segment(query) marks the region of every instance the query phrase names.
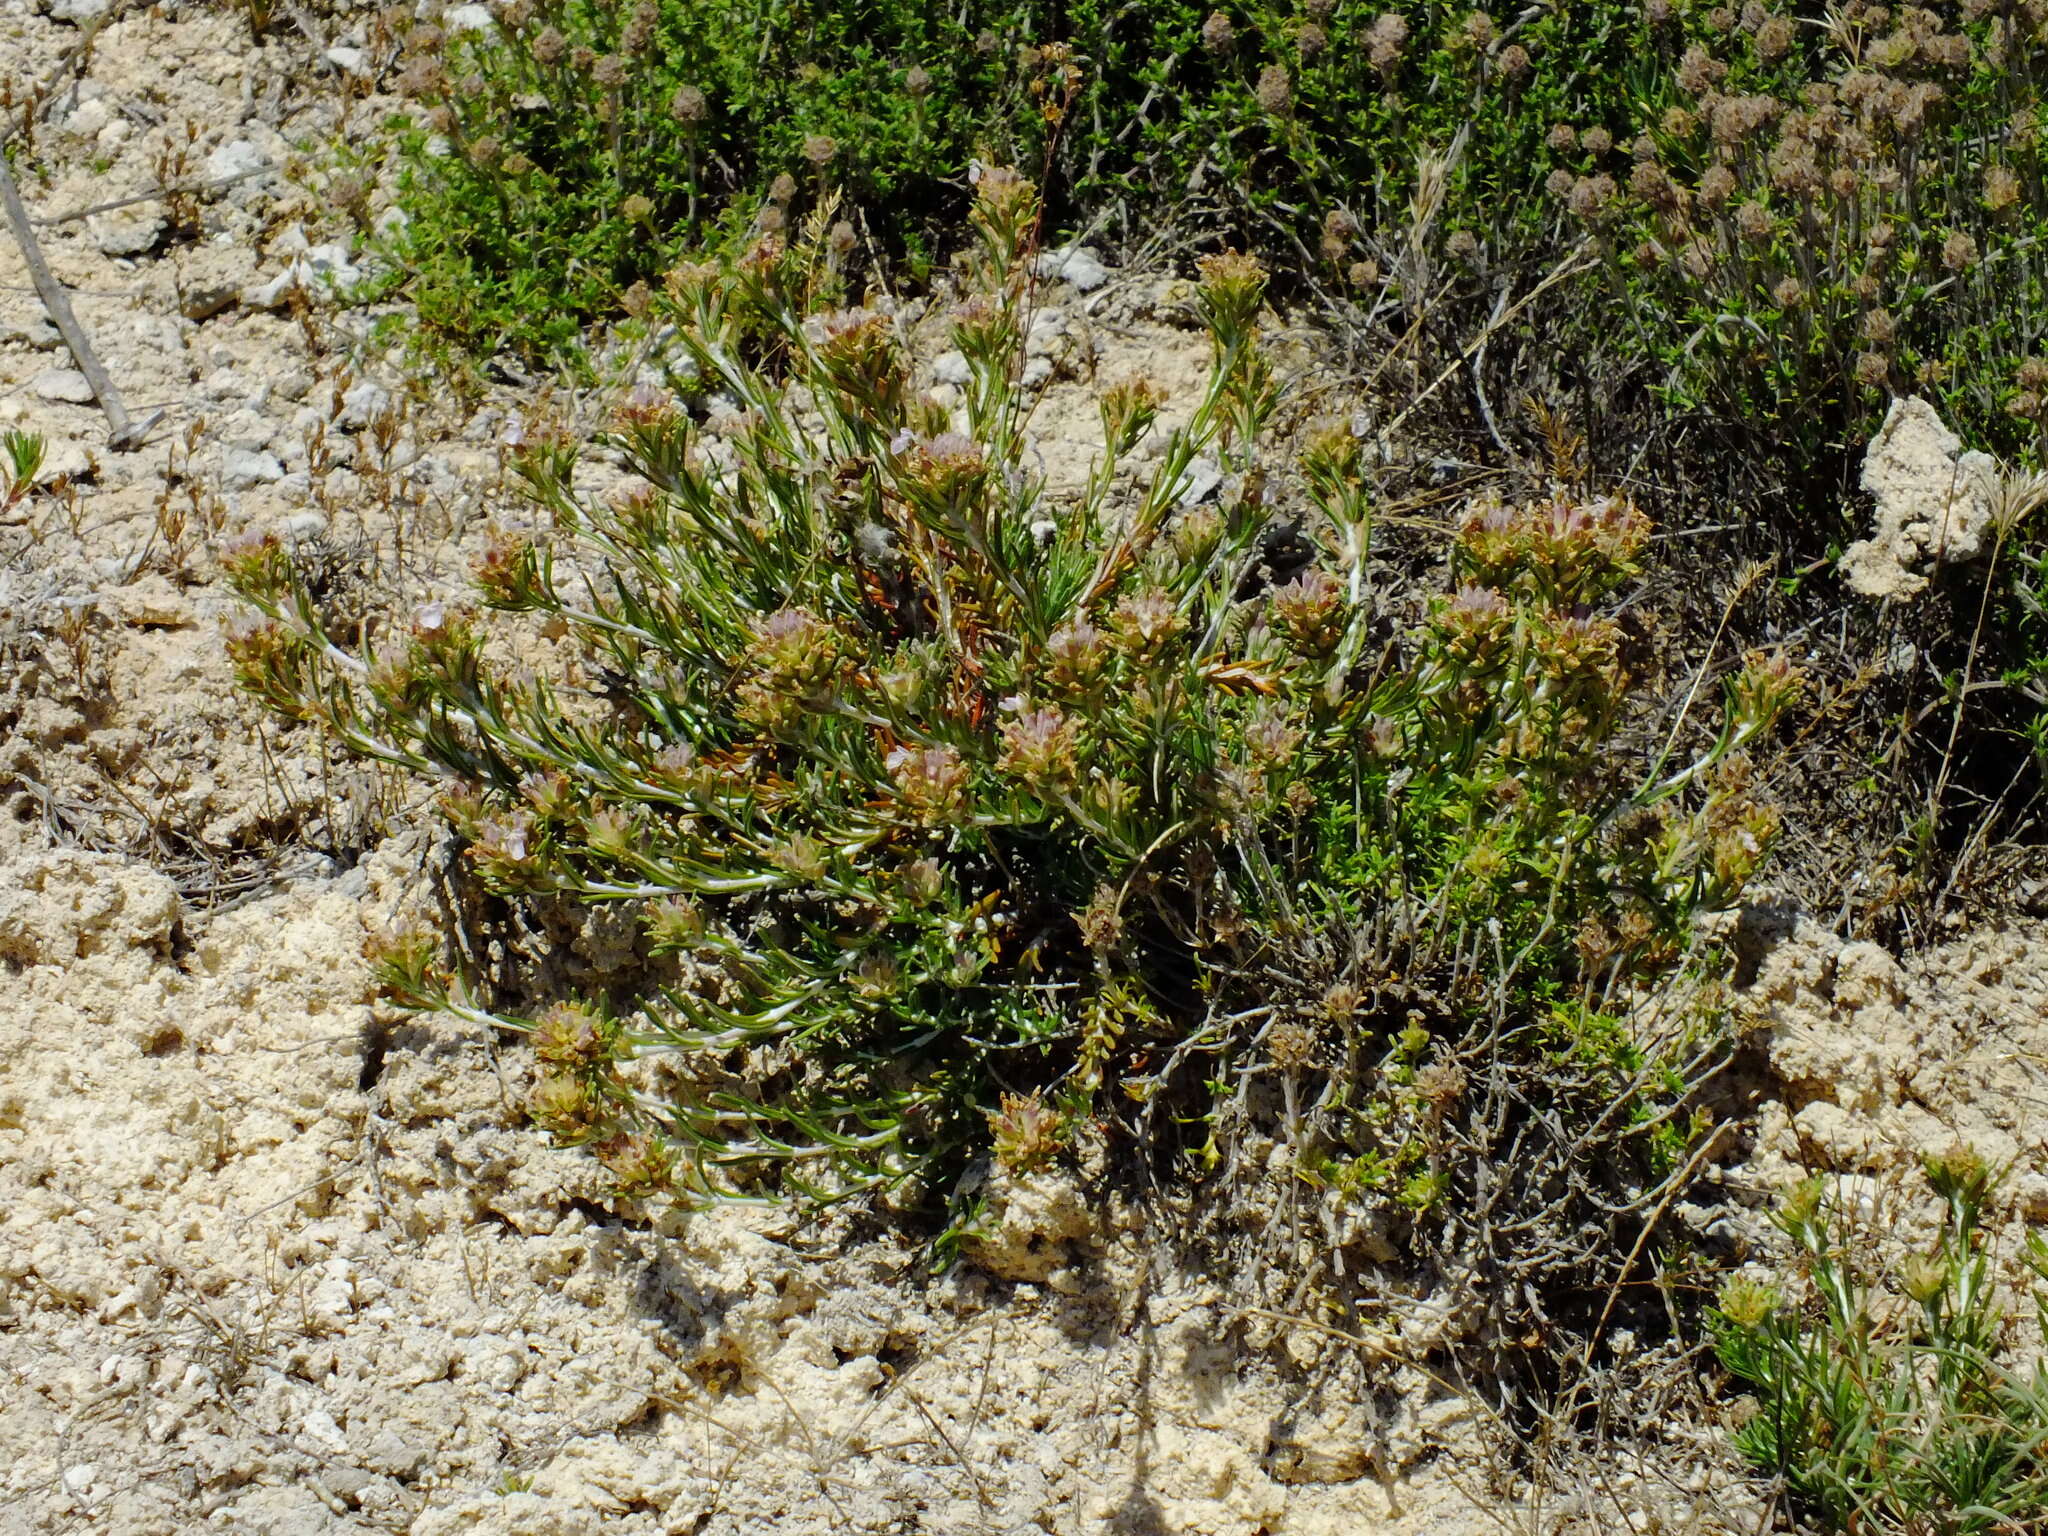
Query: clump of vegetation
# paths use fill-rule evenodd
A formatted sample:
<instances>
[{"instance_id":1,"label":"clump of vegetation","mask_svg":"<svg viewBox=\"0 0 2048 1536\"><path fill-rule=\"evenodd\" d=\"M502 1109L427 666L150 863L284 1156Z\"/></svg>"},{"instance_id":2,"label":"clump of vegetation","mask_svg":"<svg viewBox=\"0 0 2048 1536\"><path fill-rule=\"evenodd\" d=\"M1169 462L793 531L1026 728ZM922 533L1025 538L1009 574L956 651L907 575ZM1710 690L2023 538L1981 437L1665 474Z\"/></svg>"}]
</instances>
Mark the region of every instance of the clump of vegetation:
<instances>
[{"instance_id":1,"label":"clump of vegetation","mask_svg":"<svg viewBox=\"0 0 2048 1536\"><path fill-rule=\"evenodd\" d=\"M891 255L919 256L935 230L957 231L963 207L945 181L976 152L1013 159L1034 152L1066 86L1057 56L1019 58L1019 31L1008 17L906 4L804 10L652 0L629 4L515 0L495 7L493 27L452 33L434 22L408 28L396 86L418 109L393 121L405 170L403 255L422 326L457 345L487 353L503 346L541 355L573 343L590 322L645 310L648 283L696 247L785 230L831 186L865 207L895 210L883 232ZM838 238L848 250L859 237L849 222Z\"/></svg>"},{"instance_id":2,"label":"clump of vegetation","mask_svg":"<svg viewBox=\"0 0 2048 1536\"><path fill-rule=\"evenodd\" d=\"M959 170L973 157L1047 166L1054 219L1132 248L1163 227L1194 228L1289 258L1294 278L1429 332L1459 297L1492 306L1499 281L1554 262L1566 244L1541 179L1561 159L1547 142L1557 123L1625 123L1637 108L1649 58L1674 63L1704 19L1650 21L1616 0L1491 12L1456 0L1308 0L1307 5L974 0L943 10L894 3L821 13L650 0L614 5L575 0L508 0L489 30L411 25L395 83L414 107L394 122L409 216L402 257L423 326L466 349L544 352L641 305L641 290L684 254L794 225L830 188L857 219L861 248L920 273L955 241L969 196Z\"/></svg>"},{"instance_id":3,"label":"clump of vegetation","mask_svg":"<svg viewBox=\"0 0 2048 1536\"><path fill-rule=\"evenodd\" d=\"M424 932L391 935L381 962L397 998L526 1032L545 1070L531 1107L563 1141L593 1145L626 1192L711 1199L894 1191L945 1203L978 1158L1031 1168L1103 1125L1212 1166L1243 1122L1231 1103L1278 1079L1298 1179L1413 1220L1485 1185L1484 1209L1601 1184L1639 1196L1697 1135L1687 1097L1713 1047L1695 1017L1656 1039L1623 1017L1638 988L1688 961L1694 913L1733 901L1775 832L1741 765L1797 687L1789 667L1759 656L1732 670L1717 723L1690 718L1704 679L1689 679L1638 753L1625 746L1647 668L1611 603L1649 533L1630 501L1571 492L1473 504L1454 529L1449 590L1403 621L1381 578L1357 439L1335 428L1280 457L1267 432L1279 393L1257 337L1266 274L1234 252L1204 260L1192 297L1214 349L1207 385L1169 432L1154 387L1128 380L1100 395L1101 456L1083 492L1054 500L1033 470L1023 369L1038 202L1028 181L994 168L977 182L978 256L950 327L971 374L955 414L919 392L895 321L845 301L825 230L762 237L736 260L674 269L657 304L723 412L714 426L647 390L626 400L613 436L643 481L603 504L574 490L579 443L535 427L516 464L560 538L502 537L474 574L481 602L562 637L559 668L493 662L476 615L438 602L374 641L338 631L277 541L248 544L229 563L261 617L232 642L243 683L363 755L435 777L476 877L499 894L634 912L654 982L627 995L554 1000L536 1011L497 1009ZM1225 475L1220 504L1188 504L1193 463L1206 455ZM1524 1149L1514 1182L1493 1177L1506 1137ZM1141 473L1131 450L1156 431L1164 444Z\"/></svg>"},{"instance_id":4,"label":"clump of vegetation","mask_svg":"<svg viewBox=\"0 0 2048 1536\"><path fill-rule=\"evenodd\" d=\"M2048 5L2008 0L1896 5L1850 0L1815 17L1760 4L1691 8L1684 51L1620 118L1576 118L1557 126L1552 190L1609 253L1612 284L1642 355L1656 362L1678 407L1709 409L1770 444L1795 449L1802 471L1836 464L1876 426L1892 393L1924 393L1969 437L2010 454L2035 451L2048 414L2048 356L2043 350L2042 37Z\"/></svg>"},{"instance_id":5,"label":"clump of vegetation","mask_svg":"<svg viewBox=\"0 0 2048 1536\"><path fill-rule=\"evenodd\" d=\"M1741 1450L1760 1466L1784 1475L1794 1496L1836 1530L1909 1531L1945 1536L2038 1529L2048 1517L2048 1368L2014 1359L2010 1296L1999 1283L1982 1217L1993 1179L1981 1158L1960 1150L1926 1162L1926 1177L1945 1208L1942 1230L1931 1251L1909 1256L1894 1287L1880 1283L1851 1253L1846 1225L1829 1207L1818 1178L1797 1187L1776 1217L1797 1256L1795 1291L1740 1277L1724 1286L1714 1320L1717 1349L1725 1366L1754 1390L1754 1410L1736 1435ZM2024 1257L2035 1275L2048 1275L2048 1247L2034 1234ZM2035 1294L2036 1320L2048 1327L2048 1309Z\"/></svg>"}]
</instances>

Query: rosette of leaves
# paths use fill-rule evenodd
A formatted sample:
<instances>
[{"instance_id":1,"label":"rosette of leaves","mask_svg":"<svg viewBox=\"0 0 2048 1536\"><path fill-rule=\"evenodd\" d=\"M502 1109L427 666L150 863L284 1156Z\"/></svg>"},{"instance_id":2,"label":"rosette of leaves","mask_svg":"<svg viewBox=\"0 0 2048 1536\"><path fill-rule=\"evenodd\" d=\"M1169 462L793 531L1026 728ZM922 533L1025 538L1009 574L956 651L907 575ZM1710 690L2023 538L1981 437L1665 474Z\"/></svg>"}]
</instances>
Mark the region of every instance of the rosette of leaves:
<instances>
[{"instance_id":1,"label":"rosette of leaves","mask_svg":"<svg viewBox=\"0 0 2048 1536\"><path fill-rule=\"evenodd\" d=\"M661 302L705 394L726 400L717 433L669 398L630 398L612 435L641 481L602 503L575 490L576 443L533 431L515 461L559 539L503 538L474 572L480 603L566 636L580 672L607 679L601 705L566 684L489 664L478 617L438 604L375 644L346 645L275 541L247 546L230 565L262 617L233 640L244 684L363 755L434 776L476 876L498 893L631 908L650 956L680 961L679 980L621 1003L571 998L531 1015L496 1011L442 968L430 936L395 935L381 958L395 997L531 1033L544 1072L533 1110L564 1140L595 1145L626 1189L717 1200L784 1188L823 1198L908 1184L932 1192L984 1151L1022 1167L1058 1153L1078 1124L1134 1100L1204 1123L1207 1069L1260 1040L1277 1056L1275 986L1297 959L1376 923L1416 937L1486 933L1521 946L1515 974L1560 957L1593 996L1673 944L1692 908L1739 888L1771 831L1737 786L1702 787L1783 705L1791 680L1761 664L1741 673L1718 736L1686 765L1625 782L1607 770L1630 676L1617 622L1594 611L1633 568L1647 525L1624 500L1475 507L1456 536L1456 587L1415 635L1383 645L1359 442L1345 430L1316 434L1292 464L1269 462L1262 441L1277 395L1256 334L1265 274L1230 252L1205 260L1191 296L1213 343L1208 382L1141 474L1123 470L1162 402L1142 380L1101 394L1102 455L1085 488L1054 500L1032 467L1023 372L1038 204L1029 182L998 169L977 182L978 258L949 323L968 378L950 409L921 393L897 323L878 311L837 309L818 239L763 238L731 263L677 268ZM1281 580L1277 521L1285 507L1311 538L1307 569ZM1226 472L1220 506L1182 505L1198 455ZM1318 1014L1323 1029L1384 1030L1363 1004ZM1603 911L1617 926L1580 960L1573 938Z\"/></svg>"}]
</instances>

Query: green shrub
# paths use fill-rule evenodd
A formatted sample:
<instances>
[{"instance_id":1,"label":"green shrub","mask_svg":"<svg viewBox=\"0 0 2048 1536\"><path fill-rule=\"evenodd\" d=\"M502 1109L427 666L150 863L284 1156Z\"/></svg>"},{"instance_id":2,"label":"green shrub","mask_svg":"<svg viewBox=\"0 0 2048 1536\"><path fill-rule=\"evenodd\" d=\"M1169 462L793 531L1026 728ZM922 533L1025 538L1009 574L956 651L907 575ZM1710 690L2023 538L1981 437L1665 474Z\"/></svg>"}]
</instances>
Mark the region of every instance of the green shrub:
<instances>
[{"instance_id":1,"label":"green shrub","mask_svg":"<svg viewBox=\"0 0 2048 1536\"><path fill-rule=\"evenodd\" d=\"M1793 1297L1754 1280L1734 1279L1724 1287L1713 1325L1720 1357L1735 1375L1754 1389L1756 1409L1737 1432L1738 1445L1756 1464L1784 1475L1794 1495L1835 1529L1949 1536L2040 1529L2048 1517L2048 1370L2016 1366L2009 1343L2011 1299L1997 1283L1981 1217L1992 1179L1981 1159L1962 1151L1928 1161L1925 1173L1945 1208L1943 1230L1932 1251L1907 1257L1894 1295L1851 1259L1840 1223L1826 1210L1819 1179L1799 1186L1776 1217L1792 1241L1800 1277ZM2027 1255L2038 1274L2048 1263L2048 1249L2035 1237Z\"/></svg>"},{"instance_id":2,"label":"green shrub","mask_svg":"<svg viewBox=\"0 0 2048 1536\"><path fill-rule=\"evenodd\" d=\"M1625 116L1565 125L1557 136L1566 165L1552 175L1553 190L1609 253L1611 285L1639 356L1655 364L1677 407L1708 409L1789 456L1797 473L1834 473L1878 424L1891 394L1926 394L1967 438L2010 454L2035 451L2048 414L2048 299L2040 251L2048 225L2041 146L2042 48L2048 5L1999 0L1892 6L1851 0L1831 8L1691 7L1686 50Z\"/></svg>"},{"instance_id":3,"label":"green shrub","mask_svg":"<svg viewBox=\"0 0 2048 1536\"><path fill-rule=\"evenodd\" d=\"M1631 758L1623 734L1641 667L1609 600L1633 571L1649 525L1627 500L1556 494L1468 508L1452 544L1452 590L1394 633L1355 437L1328 429L1286 459L1266 439L1277 391L1256 338L1265 274L1241 254L1206 259L1193 298L1214 345L1208 385L1148 470L1125 469L1161 402L1142 379L1101 394L1102 455L1083 493L1054 501L1032 471L1021 377L1037 209L1028 182L994 169L977 186L978 262L950 329L972 372L956 415L917 393L895 323L842 302L822 245L767 236L731 263L678 268L656 306L727 413L715 437L674 400L636 392L613 436L646 484L599 505L571 489L579 444L536 427L516 462L563 542L505 536L475 571L481 600L565 638L552 668L534 640L520 668L485 659L486 629L468 612L433 603L387 639L351 649L275 540L245 546L228 563L262 618L232 643L244 684L363 755L434 776L477 878L499 894L637 913L651 984L522 1013L493 1007L424 934L394 935L382 962L396 997L529 1032L545 1072L533 1109L562 1139L596 1145L626 1190L719 1199L783 1187L822 1197L905 1185L943 1200L961 1169L990 1151L1014 1168L1051 1158L1093 1120L1183 1123L1163 1144L1214 1154L1203 1129L1249 1077L1284 1076L1300 1176L1412 1214L1491 1176L1479 1144L1454 1157L1465 1083L1484 1135L1522 1144L1515 1194L1546 1199L1550 1177L1636 1191L1680 1124L1697 1035L1656 1040L1615 1016L1688 951L1693 912L1733 900L1775 830L1744 784L1741 753L1787 704L1796 679L1762 657L1735 670L1717 728L1689 721L1694 678ZM1198 455L1225 470L1221 506L1181 505ZM1313 542L1288 565L1290 514Z\"/></svg>"},{"instance_id":4,"label":"green shrub","mask_svg":"<svg viewBox=\"0 0 2048 1536\"><path fill-rule=\"evenodd\" d=\"M823 6L642 0L637 4L517 0L498 7L495 29L449 35L437 24L410 28L398 88L420 106L418 117L395 119L409 223L400 243L422 325L485 354L505 345L542 353L574 341L586 323L640 306L636 291L723 225L728 234L781 225L800 193L807 207L825 183L845 187L869 206L901 210L891 234L897 243L930 233L942 201L956 228L960 207L942 188L984 144L1005 157L1036 142L1025 104L1043 71L1019 61L1014 41L999 45L973 11L887 3Z\"/></svg>"},{"instance_id":5,"label":"green shrub","mask_svg":"<svg viewBox=\"0 0 2048 1536\"><path fill-rule=\"evenodd\" d=\"M425 327L470 349L544 351L639 304L637 289L685 254L805 215L828 185L842 197L840 216L865 219L884 258L949 253L964 217L969 159L1051 164L1054 222L1096 229L1129 248L1178 221L1287 257L1302 280L1430 328L1451 298L1492 306L1498 283L1528 261L1554 262L1564 241L1542 177L1565 158L1545 146L1557 123L1627 122L1691 33L1641 21L1634 6L1600 0L1491 14L1445 0L1308 0L1308 4L975 0L940 9L888 0L835 7L513 0L493 33L411 29L399 83L417 111L396 123L410 223L400 252Z\"/></svg>"}]
</instances>

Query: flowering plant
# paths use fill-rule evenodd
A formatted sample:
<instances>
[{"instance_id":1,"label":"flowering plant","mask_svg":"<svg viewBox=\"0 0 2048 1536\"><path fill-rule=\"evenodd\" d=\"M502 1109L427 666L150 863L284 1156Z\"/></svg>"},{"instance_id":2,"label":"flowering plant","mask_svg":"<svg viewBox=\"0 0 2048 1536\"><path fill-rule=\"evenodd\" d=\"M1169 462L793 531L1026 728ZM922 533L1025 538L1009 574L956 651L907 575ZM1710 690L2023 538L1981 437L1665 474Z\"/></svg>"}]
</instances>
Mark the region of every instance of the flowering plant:
<instances>
[{"instance_id":1,"label":"flowering plant","mask_svg":"<svg viewBox=\"0 0 2048 1536\"><path fill-rule=\"evenodd\" d=\"M1455 538L1454 586L1413 636L1386 647L1359 442L1343 429L1318 432L1289 465L1267 446L1278 391L1257 337L1266 274L1229 251L1204 260L1192 297L1212 344L1209 380L1180 425L1163 429L1159 392L1141 380L1102 393L1098 465L1078 496L1055 501L1032 470L1023 361L1038 203L1027 180L997 168L977 188L978 258L950 326L969 375L952 410L919 391L900 328L888 314L819 302L815 244L766 236L729 265L679 267L663 301L704 388L732 402L715 434L672 399L636 393L612 434L640 479L601 504L575 489L576 444L537 429L515 451L518 470L562 537L503 536L473 573L485 608L537 617L574 655L555 682L488 662L485 627L466 610L431 604L396 636L344 647L275 541L245 547L232 562L240 590L264 616L233 642L247 686L361 754L433 776L477 878L495 892L635 911L648 963L672 969L631 996L495 1008L443 966L430 936L393 935L380 958L397 998L529 1032L542 1069L532 1111L564 1140L594 1145L625 1190L730 1199L776 1184L822 1198L911 1184L930 1190L986 1149L1018 1166L1045 1159L1118 1101L1201 1107L1202 1072L1274 1023L1273 981L1291 952L1373 907L1415 929L1499 918L1545 943L1611 911L1598 987L1671 949L1693 907L1739 888L1771 830L1738 789L1715 789L1695 817L1666 814L1774 716L1790 683L1762 666L1743 674L1721 735L1696 762L1629 791L1597 772L1632 680L1619 623L1597 607L1632 568L1648 524L1624 499L1474 507ZM1187 495L1203 455L1225 476L1217 506ZM1280 537L1284 508L1298 501L1309 547ZM568 687L569 669L607 680L601 698ZM1157 455L1132 473L1133 448L1157 431Z\"/></svg>"}]
</instances>

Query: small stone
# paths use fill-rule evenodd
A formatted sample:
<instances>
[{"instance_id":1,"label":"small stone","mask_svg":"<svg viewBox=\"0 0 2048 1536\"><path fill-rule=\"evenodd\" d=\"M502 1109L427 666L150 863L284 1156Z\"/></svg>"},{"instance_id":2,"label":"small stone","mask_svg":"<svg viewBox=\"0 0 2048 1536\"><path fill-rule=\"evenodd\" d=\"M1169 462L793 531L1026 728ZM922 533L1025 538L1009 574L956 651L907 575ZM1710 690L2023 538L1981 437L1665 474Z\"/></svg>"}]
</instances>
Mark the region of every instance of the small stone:
<instances>
[{"instance_id":1,"label":"small stone","mask_svg":"<svg viewBox=\"0 0 2048 1536\"><path fill-rule=\"evenodd\" d=\"M365 428L391 408L391 396L388 390L368 379L357 383L343 393L343 408L338 421L345 427L357 430Z\"/></svg>"},{"instance_id":2,"label":"small stone","mask_svg":"<svg viewBox=\"0 0 2048 1536\"><path fill-rule=\"evenodd\" d=\"M295 289L311 297L324 298L342 297L361 280L361 271L349 262L347 247L338 241L309 247L294 256L283 271L245 294L245 301L256 308L269 309L280 307Z\"/></svg>"},{"instance_id":3,"label":"small stone","mask_svg":"<svg viewBox=\"0 0 2048 1536\"><path fill-rule=\"evenodd\" d=\"M89 139L95 140L112 122L113 106L103 95L81 100L62 120L62 132L82 140Z\"/></svg>"},{"instance_id":4,"label":"small stone","mask_svg":"<svg viewBox=\"0 0 2048 1536\"><path fill-rule=\"evenodd\" d=\"M49 350L60 344L60 334L45 312L37 305L24 320L6 322L0 326L0 340L25 345L35 350Z\"/></svg>"},{"instance_id":5,"label":"small stone","mask_svg":"<svg viewBox=\"0 0 2048 1536\"><path fill-rule=\"evenodd\" d=\"M1224 477L1221 468L1214 459L1204 457L1196 460L1188 466L1176 491L1176 499L1182 508L1192 508L1207 499L1222 483Z\"/></svg>"},{"instance_id":6,"label":"small stone","mask_svg":"<svg viewBox=\"0 0 2048 1536\"><path fill-rule=\"evenodd\" d=\"M1056 306L1041 310L1034 318L1026 337L1025 349L1028 356L1039 357L1051 356L1059 351L1067 330L1066 314Z\"/></svg>"},{"instance_id":7,"label":"small stone","mask_svg":"<svg viewBox=\"0 0 2048 1536\"><path fill-rule=\"evenodd\" d=\"M86 405L94 402L96 396L82 372L72 369L48 369L38 374L32 382L32 389L40 398L48 402Z\"/></svg>"},{"instance_id":8,"label":"small stone","mask_svg":"<svg viewBox=\"0 0 2048 1536\"><path fill-rule=\"evenodd\" d=\"M190 291L181 296L179 303L180 314L186 319L198 323L217 316L234 305L239 297L239 291L232 287L211 287Z\"/></svg>"},{"instance_id":9,"label":"small stone","mask_svg":"<svg viewBox=\"0 0 2048 1536\"><path fill-rule=\"evenodd\" d=\"M1039 276L1065 282L1081 293L1091 292L1105 284L1110 274L1094 247L1070 245L1039 255L1037 267Z\"/></svg>"},{"instance_id":10,"label":"small stone","mask_svg":"<svg viewBox=\"0 0 2048 1536\"><path fill-rule=\"evenodd\" d=\"M363 1460L367 1468L402 1480L412 1475L427 1458L427 1450L393 1430L385 1428L374 1437Z\"/></svg>"},{"instance_id":11,"label":"small stone","mask_svg":"<svg viewBox=\"0 0 2048 1536\"><path fill-rule=\"evenodd\" d=\"M36 484L40 487L91 480L96 475L96 465L88 449L81 443L69 440L48 443L35 478Z\"/></svg>"},{"instance_id":12,"label":"small stone","mask_svg":"<svg viewBox=\"0 0 2048 1536\"><path fill-rule=\"evenodd\" d=\"M273 161L258 145L246 139L237 139L220 145L208 156L205 166L205 175L208 180L218 183L240 179L255 180L258 173L273 168Z\"/></svg>"},{"instance_id":13,"label":"small stone","mask_svg":"<svg viewBox=\"0 0 2048 1536\"><path fill-rule=\"evenodd\" d=\"M958 351L949 351L942 354L933 362L933 373L935 381L941 384L963 387L970 383L972 375L970 365L964 354Z\"/></svg>"},{"instance_id":14,"label":"small stone","mask_svg":"<svg viewBox=\"0 0 2048 1536\"><path fill-rule=\"evenodd\" d=\"M224 456L222 476L225 488L231 491L249 490L261 485L273 484L284 477L284 467L275 457L267 453L231 450Z\"/></svg>"},{"instance_id":15,"label":"small stone","mask_svg":"<svg viewBox=\"0 0 2048 1536\"><path fill-rule=\"evenodd\" d=\"M326 50L324 57L330 65L345 74L361 77L367 76L366 55L364 49L342 45L337 45Z\"/></svg>"},{"instance_id":16,"label":"small stone","mask_svg":"<svg viewBox=\"0 0 2048 1536\"><path fill-rule=\"evenodd\" d=\"M339 1498L353 1504L359 1503L364 1490L374 1482L382 1481L362 1469L344 1465L326 1469L321 1474L321 1479L330 1492Z\"/></svg>"},{"instance_id":17,"label":"small stone","mask_svg":"<svg viewBox=\"0 0 2048 1536\"><path fill-rule=\"evenodd\" d=\"M86 223L96 246L104 254L115 257L128 257L144 255L155 249L162 237L167 221L163 204L153 200L91 216Z\"/></svg>"},{"instance_id":18,"label":"small stone","mask_svg":"<svg viewBox=\"0 0 2048 1536\"><path fill-rule=\"evenodd\" d=\"M1995 532L2000 466L1988 453L1964 450L1961 439L1944 424L1934 406L1918 396L1893 400L1885 420L1867 449L1860 483L1876 504L1873 536L1850 545L1841 559L1841 569L1851 589L1870 597L1910 598L1927 589L1934 566L1974 561L1984 553Z\"/></svg>"},{"instance_id":19,"label":"small stone","mask_svg":"<svg viewBox=\"0 0 2048 1536\"><path fill-rule=\"evenodd\" d=\"M489 8L482 4L470 3L451 7L444 13L442 20L445 31L451 34L470 32L487 32L493 28L494 22Z\"/></svg>"},{"instance_id":20,"label":"small stone","mask_svg":"<svg viewBox=\"0 0 2048 1536\"><path fill-rule=\"evenodd\" d=\"M306 1414L300 1425L300 1433L330 1454L340 1455L348 1449L348 1441L331 1414L320 1408L314 1408Z\"/></svg>"},{"instance_id":21,"label":"small stone","mask_svg":"<svg viewBox=\"0 0 2048 1536\"><path fill-rule=\"evenodd\" d=\"M50 0L48 15L55 20L81 26L97 20L110 9L113 0Z\"/></svg>"}]
</instances>

